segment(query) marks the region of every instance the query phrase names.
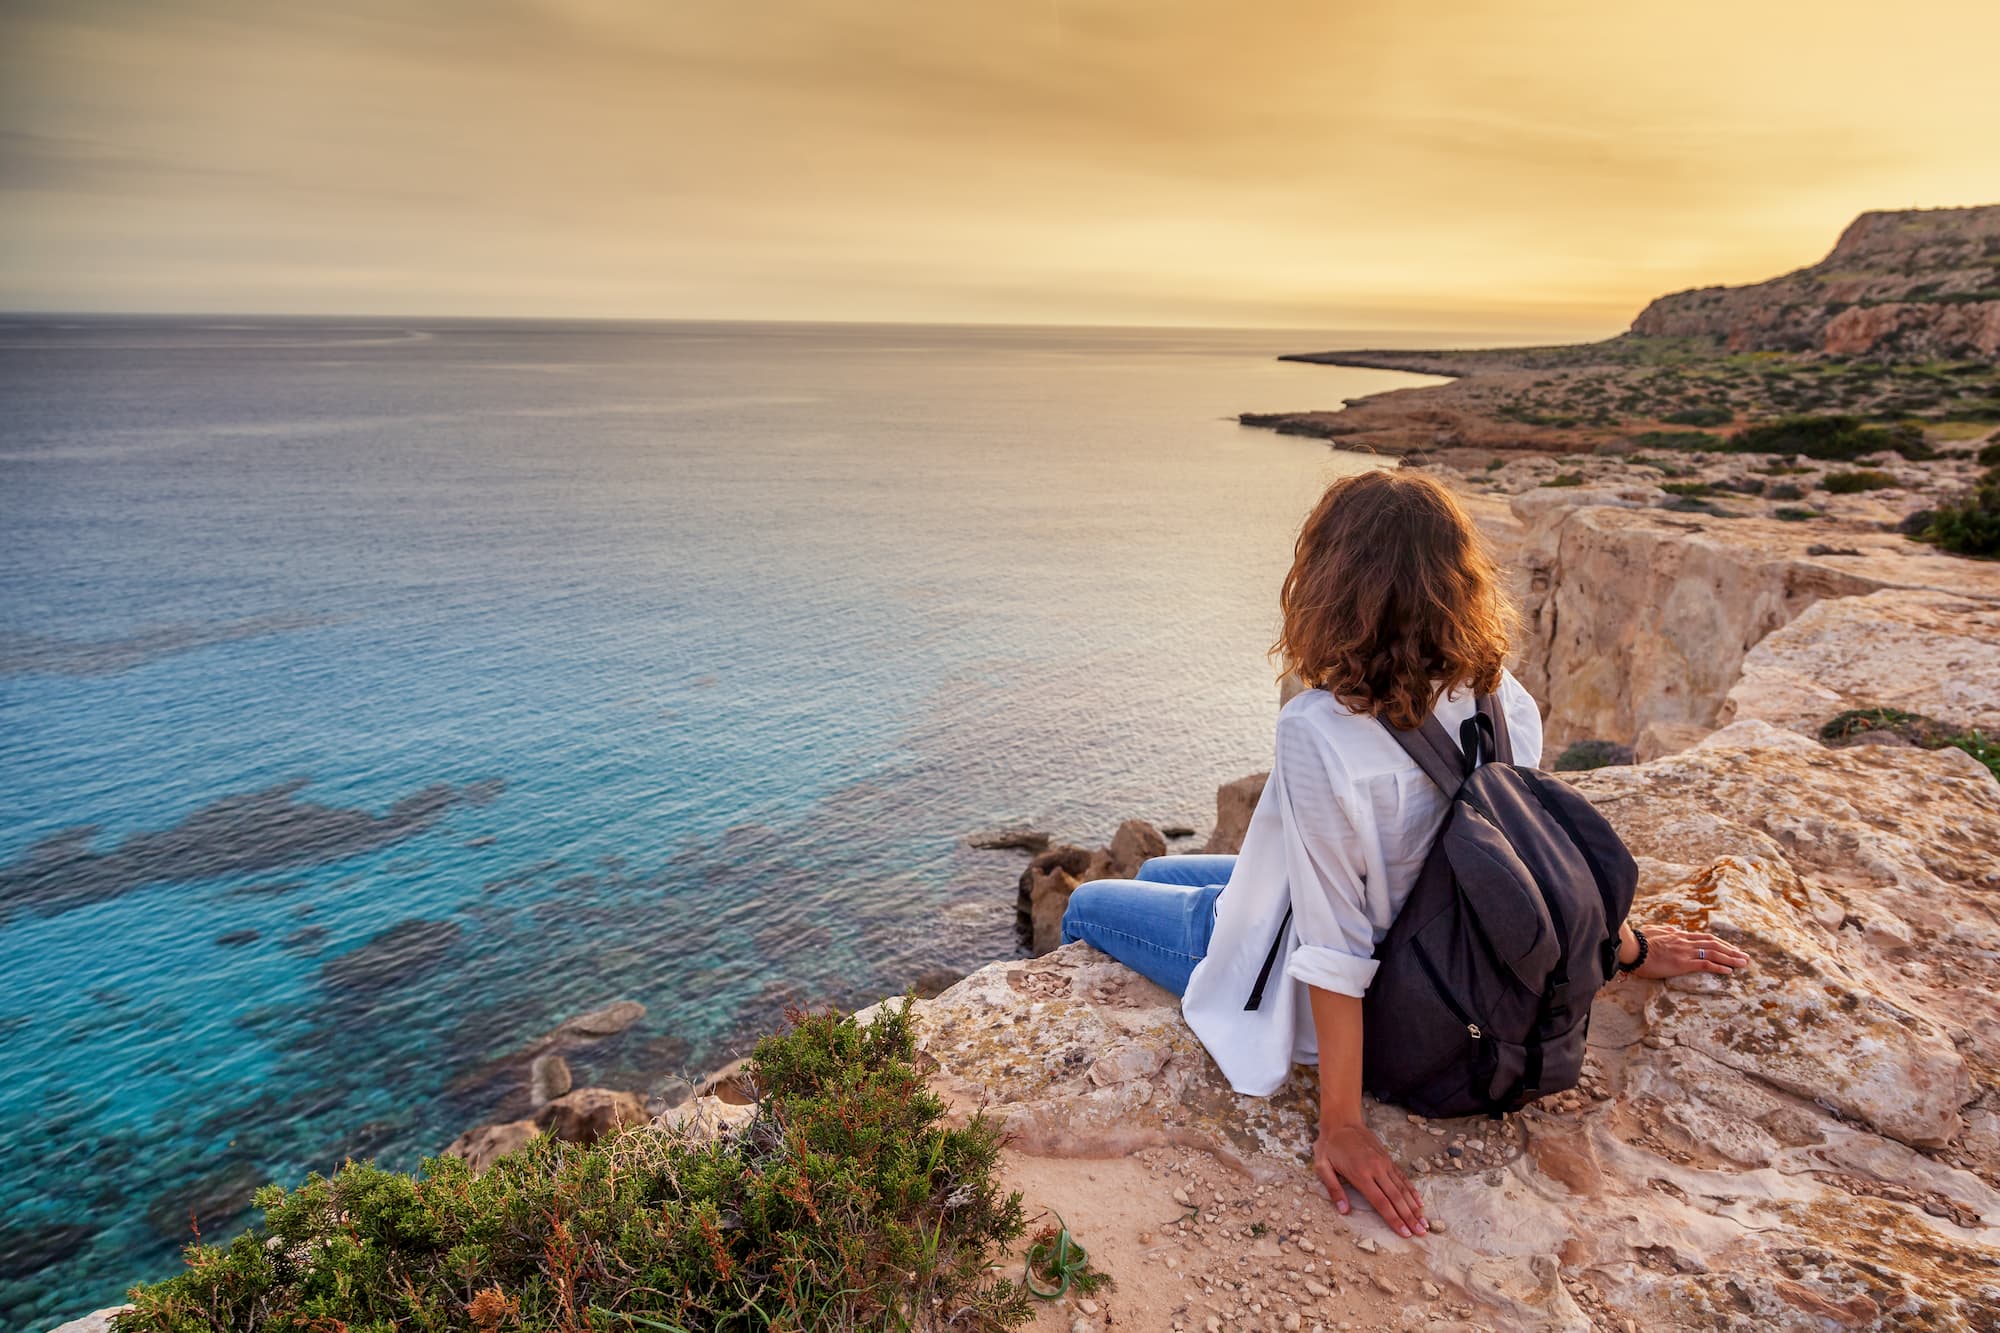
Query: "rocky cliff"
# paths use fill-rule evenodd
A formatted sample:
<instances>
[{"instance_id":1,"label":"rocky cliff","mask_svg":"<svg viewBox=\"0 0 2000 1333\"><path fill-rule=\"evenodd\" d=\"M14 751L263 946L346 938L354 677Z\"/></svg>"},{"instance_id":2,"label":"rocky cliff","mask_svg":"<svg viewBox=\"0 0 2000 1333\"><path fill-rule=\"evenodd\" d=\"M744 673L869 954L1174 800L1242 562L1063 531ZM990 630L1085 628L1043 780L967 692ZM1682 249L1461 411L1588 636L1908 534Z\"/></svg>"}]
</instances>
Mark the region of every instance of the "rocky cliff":
<instances>
[{"instance_id":1,"label":"rocky cliff","mask_svg":"<svg viewBox=\"0 0 2000 1333\"><path fill-rule=\"evenodd\" d=\"M1825 260L1781 277L1746 286L1701 288L1658 298L1639 315L1630 331L1641 336L1711 339L1734 351L1821 352L1832 356L1911 359L2000 358L2000 205L1985 207L1865 213L1853 221Z\"/></svg>"},{"instance_id":2,"label":"rocky cliff","mask_svg":"<svg viewBox=\"0 0 2000 1333\"><path fill-rule=\"evenodd\" d=\"M2000 564L1947 555L1896 530L1904 516L1966 485L1981 465L1964 453L1915 462L1887 455L1872 459L1880 487L1854 493L1832 493L1847 465L1761 455L1706 454L1663 461L1642 456L1517 460L1481 473L1434 469L1465 492L1514 577L1526 631L1515 671L1546 708L1547 757L1578 741L1595 739L1635 748L1642 758L1671 751L1736 718L1755 716L1806 731L1847 708L1888 706L2000 733L2000 688L1989 660L2000 596ZM1781 687L1795 697L1782 708L1766 698Z\"/></svg>"}]
</instances>

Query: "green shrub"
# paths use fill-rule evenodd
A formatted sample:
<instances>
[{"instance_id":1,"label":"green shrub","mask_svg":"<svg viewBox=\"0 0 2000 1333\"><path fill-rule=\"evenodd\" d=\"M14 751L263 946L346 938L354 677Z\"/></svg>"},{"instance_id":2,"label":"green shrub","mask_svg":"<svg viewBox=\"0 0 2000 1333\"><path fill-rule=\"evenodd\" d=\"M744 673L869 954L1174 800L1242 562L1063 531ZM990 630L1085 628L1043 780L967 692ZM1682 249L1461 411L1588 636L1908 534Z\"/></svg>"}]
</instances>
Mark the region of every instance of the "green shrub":
<instances>
[{"instance_id":1,"label":"green shrub","mask_svg":"<svg viewBox=\"0 0 2000 1333\"><path fill-rule=\"evenodd\" d=\"M1923 539L1956 554L1981 557L2000 556L2000 466L1984 474L1976 487L1964 497L1938 504L1932 512L1930 524L1921 535Z\"/></svg>"},{"instance_id":2,"label":"green shrub","mask_svg":"<svg viewBox=\"0 0 2000 1333\"><path fill-rule=\"evenodd\" d=\"M1789 482L1773 484L1765 490L1766 497L1774 500L1791 501L1802 499L1805 493L1802 487L1797 484Z\"/></svg>"},{"instance_id":3,"label":"green shrub","mask_svg":"<svg viewBox=\"0 0 2000 1333\"><path fill-rule=\"evenodd\" d=\"M1983 764L2000 780L2000 741L1988 739L1979 730L1975 729L1949 737L1946 743L1965 751Z\"/></svg>"},{"instance_id":4,"label":"green shrub","mask_svg":"<svg viewBox=\"0 0 2000 1333\"><path fill-rule=\"evenodd\" d=\"M1028 1320L1026 1291L986 1272L992 1257L1026 1230L1019 1194L1002 1195L995 1180L1000 1135L982 1116L957 1129L941 1124L944 1108L916 1068L907 1005L861 1028L850 1017L794 1014L792 1030L760 1041L751 1072L764 1097L747 1128L704 1143L641 1127L585 1147L540 1137L475 1178L462 1161L432 1158L415 1177L354 1163L288 1191L268 1185L257 1195L265 1224L224 1246L189 1246L182 1275L133 1290L134 1310L116 1320L119 1333L190 1333L249 1328L346 1333L695 1330L1008 1329Z\"/></svg>"},{"instance_id":5,"label":"green shrub","mask_svg":"<svg viewBox=\"0 0 2000 1333\"><path fill-rule=\"evenodd\" d=\"M2000 438L1986 445L1977 453L1977 460L1980 464L1988 466L2000 465Z\"/></svg>"},{"instance_id":6,"label":"green shrub","mask_svg":"<svg viewBox=\"0 0 2000 1333\"><path fill-rule=\"evenodd\" d=\"M2000 742L1989 739L1978 729L1960 730L1947 723L1892 707L1845 710L1825 723L1819 729L1820 739L1832 744L1842 744L1868 732L1891 732L1914 744L1929 749L1960 748L1978 760L2000 780Z\"/></svg>"},{"instance_id":7,"label":"green shrub","mask_svg":"<svg viewBox=\"0 0 2000 1333\"><path fill-rule=\"evenodd\" d=\"M1553 771L1584 771L1608 766L1630 764L1633 760L1632 748L1608 741L1592 739L1575 742L1566 748L1556 759Z\"/></svg>"},{"instance_id":8,"label":"green shrub","mask_svg":"<svg viewBox=\"0 0 2000 1333\"><path fill-rule=\"evenodd\" d=\"M1543 487L1558 488L1580 487L1584 481L1583 473L1574 471L1559 474L1549 480L1540 483Z\"/></svg>"},{"instance_id":9,"label":"green shrub","mask_svg":"<svg viewBox=\"0 0 2000 1333\"><path fill-rule=\"evenodd\" d=\"M1896 487L1899 483L1893 475L1877 469L1857 469L1846 471L1832 471L1822 476L1821 485L1826 491L1836 494L1848 494Z\"/></svg>"},{"instance_id":10,"label":"green shrub","mask_svg":"<svg viewBox=\"0 0 2000 1333\"><path fill-rule=\"evenodd\" d=\"M1722 437L1703 431L1646 431L1629 437L1635 445L1645 448L1661 448L1684 451L1712 451L1726 447Z\"/></svg>"},{"instance_id":11,"label":"green shrub","mask_svg":"<svg viewBox=\"0 0 2000 1333\"><path fill-rule=\"evenodd\" d=\"M1695 426L1713 426L1727 424L1734 419L1731 409L1718 406L1697 406L1681 409L1666 415L1661 419L1671 424Z\"/></svg>"},{"instance_id":12,"label":"green shrub","mask_svg":"<svg viewBox=\"0 0 2000 1333\"><path fill-rule=\"evenodd\" d=\"M1819 730L1820 740L1828 742L1842 742L1868 731L1892 730L1900 733L1900 729L1923 720L1920 715L1892 707L1845 710L1822 724Z\"/></svg>"},{"instance_id":13,"label":"green shrub","mask_svg":"<svg viewBox=\"0 0 2000 1333\"><path fill-rule=\"evenodd\" d=\"M1912 459L1930 458L1933 452L1926 443L1921 428L1907 423L1888 426L1869 426L1853 415L1791 416L1772 423L1744 428L1731 437L1726 447L1737 452L1761 452L1802 455L1825 460L1850 460L1866 454L1890 450Z\"/></svg>"},{"instance_id":14,"label":"green shrub","mask_svg":"<svg viewBox=\"0 0 2000 1333\"><path fill-rule=\"evenodd\" d=\"M1714 493L1713 487L1708 482L1698 481L1674 482L1661 482L1660 489L1667 493L1679 496L1696 497L1706 496Z\"/></svg>"},{"instance_id":15,"label":"green shrub","mask_svg":"<svg viewBox=\"0 0 2000 1333\"><path fill-rule=\"evenodd\" d=\"M1774 512L1774 518L1785 521L1804 521L1821 517L1819 511L1810 508L1795 506L1780 506Z\"/></svg>"}]
</instances>

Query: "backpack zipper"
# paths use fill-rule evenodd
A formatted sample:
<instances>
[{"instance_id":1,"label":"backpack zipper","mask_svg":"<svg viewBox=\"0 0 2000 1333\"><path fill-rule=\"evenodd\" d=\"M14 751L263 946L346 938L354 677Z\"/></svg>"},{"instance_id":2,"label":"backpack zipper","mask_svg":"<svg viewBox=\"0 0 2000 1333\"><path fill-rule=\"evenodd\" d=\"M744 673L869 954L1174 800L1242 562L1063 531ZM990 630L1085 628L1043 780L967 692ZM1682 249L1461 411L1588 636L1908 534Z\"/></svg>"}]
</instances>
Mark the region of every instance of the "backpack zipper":
<instances>
[{"instance_id":1,"label":"backpack zipper","mask_svg":"<svg viewBox=\"0 0 2000 1333\"><path fill-rule=\"evenodd\" d=\"M1483 1037L1482 1029L1451 996L1434 964L1420 942L1412 938L1411 947L1420 967L1432 984L1435 992L1457 1020L1465 1026L1470 1036L1477 1040Z\"/></svg>"}]
</instances>

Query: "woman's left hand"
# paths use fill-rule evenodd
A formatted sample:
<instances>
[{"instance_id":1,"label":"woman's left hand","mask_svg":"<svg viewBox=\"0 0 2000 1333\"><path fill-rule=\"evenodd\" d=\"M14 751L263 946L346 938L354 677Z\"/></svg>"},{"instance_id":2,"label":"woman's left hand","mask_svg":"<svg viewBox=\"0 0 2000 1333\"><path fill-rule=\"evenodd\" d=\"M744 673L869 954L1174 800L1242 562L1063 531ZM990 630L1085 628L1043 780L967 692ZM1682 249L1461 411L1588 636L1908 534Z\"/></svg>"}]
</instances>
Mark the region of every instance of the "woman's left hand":
<instances>
[{"instance_id":1,"label":"woman's left hand","mask_svg":"<svg viewBox=\"0 0 2000 1333\"><path fill-rule=\"evenodd\" d=\"M1645 963L1633 974L1642 978L1661 979L1698 972L1709 972L1726 976L1750 962L1749 955L1709 933L1685 930L1664 924L1641 926L1648 945Z\"/></svg>"}]
</instances>

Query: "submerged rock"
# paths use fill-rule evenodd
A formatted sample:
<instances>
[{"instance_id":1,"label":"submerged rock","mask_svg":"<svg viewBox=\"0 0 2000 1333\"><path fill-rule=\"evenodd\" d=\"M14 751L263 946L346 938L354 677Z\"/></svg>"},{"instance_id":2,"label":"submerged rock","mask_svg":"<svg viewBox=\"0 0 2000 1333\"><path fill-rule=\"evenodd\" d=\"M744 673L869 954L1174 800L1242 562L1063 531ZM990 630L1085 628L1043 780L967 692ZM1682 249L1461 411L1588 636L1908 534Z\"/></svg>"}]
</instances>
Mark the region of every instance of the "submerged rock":
<instances>
[{"instance_id":1,"label":"submerged rock","mask_svg":"<svg viewBox=\"0 0 2000 1333\"><path fill-rule=\"evenodd\" d=\"M147 1220L154 1233L164 1238L192 1241L197 1231L208 1236L228 1233L230 1224L249 1209L256 1191L266 1182L266 1174L252 1162L237 1161L190 1182L169 1189L147 1209Z\"/></svg>"},{"instance_id":2,"label":"submerged rock","mask_svg":"<svg viewBox=\"0 0 2000 1333\"><path fill-rule=\"evenodd\" d=\"M910 984L909 992L920 998L931 998L941 993L966 975L962 969L942 967L924 969Z\"/></svg>"},{"instance_id":3,"label":"submerged rock","mask_svg":"<svg viewBox=\"0 0 2000 1333\"><path fill-rule=\"evenodd\" d=\"M100 1227L94 1223L79 1221L51 1224L11 1222L0 1226L0 1281L13 1281L28 1278L50 1265L69 1258L96 1235Z\"/></svg>"},{"instance_id":4,"label":"submerged rock","mask_svg":"<svg viewBox=\"0 0 2000 1333\"><path fill-rule=\"evenodd\" d=\"M412 838L431 829L458 804L486 804L504 785L494 779L458 787L443 783L426 786L394 802L383 814L297 799L307 782L294 779L251 792L224 797L192 813L170 828L131 834L109 849L96 850L97 826L74 826L49 836L0 869L0 923L22 909L51 916L159 884L202 881L239 874L330 863Z\"/></svg>"},{"instance_id":5,"label":"submerged rock","mask_svg":"<svg viewBox=\"0 0 2000 1333\"><path fill-rule=\"evenodd\" d=\"M320 982L331 991L353 998L365 998L415 982L442 963L463 932L458 922L408 918L382 930L354 950L327 960L320 967Z\"/></svg>"},{"instance_id":6,"label":"submerged rock","mask_svg":"<svg viewBox=\"0 0 2000 1333\"><path fill-rule=\"evenodd\" d=\"M530 1100L537 1108L567 1094L573 1087L573 1077L569 1065L560 1055L550 1053L536 1057L531 1064L529 1074Z\"/></svg>"},{"instance_id":7,"label":"submerged rock","mask_svg":"<svg viewBox=\"0 0 2000 1333\"><path fill-rule=\"evenodd\" d=\"M618 1000L592 1011L567 1019L544 1040L552 1042L570 1039L595 1039L617 1034L633 1026L644 1018L647 1012L644 1005L632 1000Z\"/></svg>"}]
</instances>

